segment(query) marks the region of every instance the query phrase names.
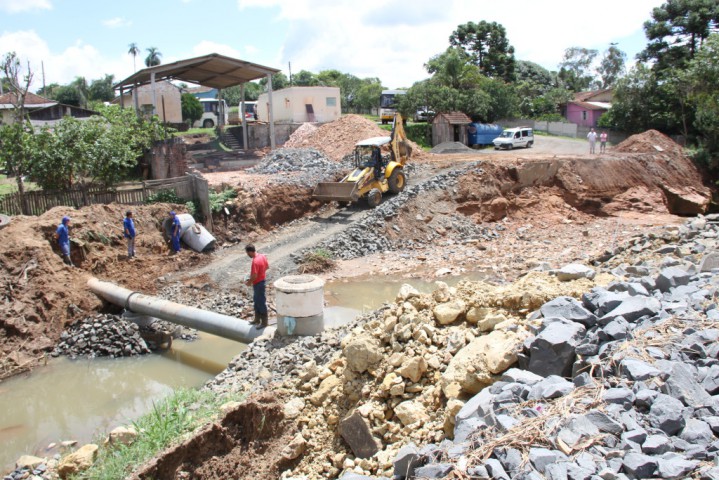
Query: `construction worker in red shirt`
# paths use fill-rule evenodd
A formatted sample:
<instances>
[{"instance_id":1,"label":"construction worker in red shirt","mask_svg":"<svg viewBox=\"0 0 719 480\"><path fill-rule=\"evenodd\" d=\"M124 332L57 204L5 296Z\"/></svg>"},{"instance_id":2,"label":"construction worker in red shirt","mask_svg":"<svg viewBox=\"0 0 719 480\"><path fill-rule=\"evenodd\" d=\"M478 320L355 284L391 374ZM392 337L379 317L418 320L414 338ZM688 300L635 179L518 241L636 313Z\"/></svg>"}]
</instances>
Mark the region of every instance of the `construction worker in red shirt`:
<instances>
[{"instance_id":1,"label":"construction worker in red shirt","mask_svg":"<svg viewBox=\"0 0 719 480\"><path fill-rule=\"evenodd\" d=\"M255 314L254 319L250 324L258 324L258 328L265 328L268 324L268 310L266 302L266 272L269 266L266 256L256 252L256 247L252 244L248 244L245 248L246 253L252 260L250 276L245 285L253 286L253 301Z\"/></svg>"}]
</instances>

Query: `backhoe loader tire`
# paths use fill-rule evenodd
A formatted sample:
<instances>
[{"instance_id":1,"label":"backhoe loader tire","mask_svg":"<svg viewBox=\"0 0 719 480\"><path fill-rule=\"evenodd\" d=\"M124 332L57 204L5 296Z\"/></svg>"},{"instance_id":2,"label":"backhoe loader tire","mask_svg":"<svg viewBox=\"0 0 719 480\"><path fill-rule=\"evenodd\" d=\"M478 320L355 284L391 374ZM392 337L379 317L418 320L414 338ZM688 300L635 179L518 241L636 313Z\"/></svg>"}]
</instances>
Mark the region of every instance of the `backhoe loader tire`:
<instances>
[{"instance_id":1,"label":"backhoe loader tire","mask_svg":"<svg viewBox=\"0 0 719 480\"><path fill-rule=\"evenodd\" d=\"M402 169L395 169L392 173L388 179L388 186L391 193L397 194L401 193L404 189L406 185L406 177Z\"/></svg>"},{"instance_id":2,"label":"backhoe loader tire","mask_svg":"<svg viewBox=\"0 0 719 480\"><path fill-rule=\"evenodd\" d=\"M382 194L380 190L375 188L369 191L367 195L367 202L370 208L375 208L380 204L382 200Z\"/></svg>"}]
</instances>

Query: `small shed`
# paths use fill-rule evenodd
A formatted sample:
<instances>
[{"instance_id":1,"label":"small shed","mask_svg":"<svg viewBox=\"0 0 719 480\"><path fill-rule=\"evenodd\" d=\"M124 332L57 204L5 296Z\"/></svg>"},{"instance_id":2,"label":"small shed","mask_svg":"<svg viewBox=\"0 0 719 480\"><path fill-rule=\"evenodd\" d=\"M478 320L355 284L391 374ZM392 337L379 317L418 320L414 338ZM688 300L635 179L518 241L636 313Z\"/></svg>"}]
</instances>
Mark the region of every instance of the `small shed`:
<instances>
[{"instance_id":1,"label":"small shed","mask_svg":"<svg viewBox=\"0 0 719 480\"><path fill-rule=\"evenodd\" d=\"M311 122L325 123L335 121L341 117L341 108L340 89L336 87L318 87L291 87L274 91L273 115L276 122L298 123ZM265 122L269 121L269 99L267 93L262 93L257 100L257 111L258 119Z\"/></svg>"},{"instance_id":2,"label":"small shed","mask_svg":"<svg viewBox=\"0 0 719 480\"><path fill-rule=\"evenodd\" d=\"M472 123L471 119L465 114L461 112L449 112L447 113L440 113L436 115L432 122L432 145L435 146L445 142L459 142L465 145L468 144L467 126Z\"/></svg>"}]
</instances>

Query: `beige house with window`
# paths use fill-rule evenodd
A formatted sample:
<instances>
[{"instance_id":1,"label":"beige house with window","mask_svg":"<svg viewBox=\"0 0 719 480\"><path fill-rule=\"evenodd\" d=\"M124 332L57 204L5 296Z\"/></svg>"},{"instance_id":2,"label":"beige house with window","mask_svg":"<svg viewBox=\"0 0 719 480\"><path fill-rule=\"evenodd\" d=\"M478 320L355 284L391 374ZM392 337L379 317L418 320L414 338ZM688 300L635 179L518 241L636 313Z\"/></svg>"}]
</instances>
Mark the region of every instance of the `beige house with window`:
<instances>
[{"instance_id":1,"label":"beige house with window","mask_svg":"<svg viewBox=\"0 0 719 480\"><path fill-rule=\"evenodd\" d=\"M181 91L179 87L168 81L160 81L155 83L155 90L157 110L157 114L161 122L166 123L182 123L181 96ZM138 87L138 107L141 112L146 115L151 115L153 107L153 92L151 83ZM134 89L130 91L126 90L122 100L125 108L135 108ZM119 97L112 101L115 104L122 104Z\"/></svg>"},{"instance_id":2,"label":"beige house with window","mask_svg":"<svg viewBox=\"0 0 719 480\"><path fill-rule=\"evenodd\" d=\"M331 122L338 119L341 115L340 89L336 87L292 87L274 91L272 97L274 122L295 123L313 122L324 123ZM266 92L259 96L257 103L258 121L269 122L269 100Z\"/></svg>"}]
</instances>

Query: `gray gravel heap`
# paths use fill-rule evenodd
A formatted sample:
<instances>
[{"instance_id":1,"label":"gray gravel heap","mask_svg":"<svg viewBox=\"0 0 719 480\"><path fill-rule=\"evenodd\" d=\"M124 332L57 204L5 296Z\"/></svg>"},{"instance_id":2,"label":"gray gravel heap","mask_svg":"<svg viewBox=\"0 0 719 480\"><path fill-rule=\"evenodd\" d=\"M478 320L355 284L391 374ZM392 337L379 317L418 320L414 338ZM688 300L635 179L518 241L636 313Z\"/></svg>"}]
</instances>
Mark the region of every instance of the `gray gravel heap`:
<instances>
[{"instance_id":1,"label":"gray gravel heap","mask_svg":"<svg viewBox=\"0 0 719 480\"><path fill-rule=\"evenodd\" d=\"M61 334L61 341L53 352L53 356L66 355L71 357L82 356L98 357L100 356L121 357L140 355L150 353L150 350L140 334L140 330L137 324L128 321L117 315L98 314L92 317L88 317L73 324Z\"/></svg>"},{"instance_id":2,"label":"gray gravel heap","mask_svg":"<svg viewBox=\"0 0 719 480\"><path fill-rule=\"evenodd\" d=\"M456 187L458 177L468 173L482 175L483 171L476 162L467 166L449 171L433 177L419 184L408 186L401 194L385 197L380 205L371 211L363 218L344 231L324 241L317 247L331 252L335 257L346 260L380 252L413 247L416 242L408 239L390 240L384 232L386 221L396 217L407 202L427 192L441 189L450 190ZM501 224L490 227L478 225L464 216L457 214L446 219L447 227L452 229L453 237L461 238L465 241L481 240L486 241L497 238L502 228ZM424 244L431 243L442 236L436 232L431 232L419 243ZM301 258L303 251L296 258Z\"/></svg>"},{"instance_id":3,"label":"gray gravel heap","mask_svg":"<svg viewBox=\"0 0 719 480\"><path fill-rule=\"evenodd\" d=\"M269 153L255 166L247 170L250 173L254 173L272 175L274 183L292 184L301 186L314 187L318 182L327 181L333 181L347 173L351 169L351 164L347 162L336 162L331 160L324 154L316 149L308 148L280 148Z\"/></svg>"},{"instance_id":4,"label":"gray gravel heap","mask_svg":"<svg viewBox=\"0 0 719 480\"><path fill-rule=\"evenodd\" d=\"M612 271L618 280L606 286L594 288L579 300L563 296L548 302L531 315L535 333L525 342L517 367L506 371L497 382L470 398L457 414L453 440L422 446L407 445L395 458L395 478L438 478L591 480L660 478L665 479L719 479L719 310L716 300L719 294L719 215L692 220L663 239L672 242L653 251L657 263L619 264ZM645 235L625 251L625 257L655 248L657 238ZM342 478L368 478L346 473Z\"/></svg>"}]
</instances>

